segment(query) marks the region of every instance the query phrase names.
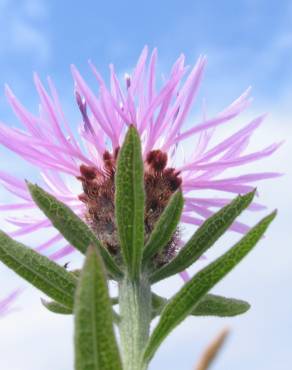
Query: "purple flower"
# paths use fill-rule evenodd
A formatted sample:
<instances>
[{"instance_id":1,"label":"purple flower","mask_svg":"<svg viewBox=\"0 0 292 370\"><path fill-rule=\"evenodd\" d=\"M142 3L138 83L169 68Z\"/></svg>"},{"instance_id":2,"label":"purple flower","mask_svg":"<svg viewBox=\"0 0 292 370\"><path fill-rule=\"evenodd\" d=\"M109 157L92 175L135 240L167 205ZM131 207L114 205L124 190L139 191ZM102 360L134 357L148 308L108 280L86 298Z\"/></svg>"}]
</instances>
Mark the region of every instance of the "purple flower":
<instances>
[{"instance_id":1,"label":"purple flower","mask_svg":"<svg viewBox=\"0 0 292 370\"><path fill-rule=\"evenodd\" d=\"M13 306L12 305L21 292L21 291L22 290L18 289L9 294L8 296L1 300L0 301L0 317L6 315L10 313L15 309L11 307Z\"/></svg>"},{"instance_id":2,"label":"purple flower","mask_svg":"<svg viewBox=\"0 0 292 370\"><path fill-rule=\"evenodd\" d=\"M230 176L226 171L261 159L270 155L279 147L280 143L270 145L256 152L247 151L249 141L253 133L263 122L265 116L259 116L224 139L216 142L216 130L219 126L228 125L233 129L231 121L250 105L249 89L226 108L210 119L204 113L201 121L186 124L192 106L198 92L206 62L205 57L200 57L192 69L186 68L184 55L180 56L173 66L169 75L163 82L157 83L156 65L157 59L157 50L153 51L147 64L148 49L145 47L132 74L120 82L112 65L110 65L110 87L106 84L91 62L89 63L99 86L98 93L94 93L89 87L74 65L72 71L75 84L75 94L82 120L77 141L64 114L53 82L48 78L49 93L45 88L37 75L33 76L40 101L39 116L33 115L19 102L9 87L6 87L6 96L16 115L23 125L23 129L11 128L4 124L0 124L0 143L19 155L39 169L46 189L63 202L70 206L75 213L83 218L93 227L104 242L115 248L113 241L107 241L106 231L102 230L103 224L94 225L92 213L97 206L94 196L95 192L106 191L111 183L107 183L108 179L114 176L116 157L128 126L134 123L141 136L146 173L154 177L159 173L167 183L168 194L166 202L177 187L182 186L185 202L182 223L199 225L218 209L226 204L238 193L242 194L252 190L258 181L279 176L274 172L243 173L239 176ZM35 206L27 190L25 181L0 171L0 181L6 189L19 198L19 202L0 205L0 211L9 211L21 215L7 218L16 228L9 236L18 237L40 230L51 228L51 223L42 215L35 216ZM72 252L74 248L64 242L57 252L50 252L50 248L63 239L57 232L39 245L36 250L47 253L52 259L57 260ZM233 231L244 233L248 230L248 226L236 221L232 226ZM256 202L249 207L250 211L260 210L264 207ZM207 196L210 190L216 193L216 197ZM184 153L185 143L192 141ZM106 207L110 207L111 195L107 195L109 200Z\"/></svg>"}]
</instances>

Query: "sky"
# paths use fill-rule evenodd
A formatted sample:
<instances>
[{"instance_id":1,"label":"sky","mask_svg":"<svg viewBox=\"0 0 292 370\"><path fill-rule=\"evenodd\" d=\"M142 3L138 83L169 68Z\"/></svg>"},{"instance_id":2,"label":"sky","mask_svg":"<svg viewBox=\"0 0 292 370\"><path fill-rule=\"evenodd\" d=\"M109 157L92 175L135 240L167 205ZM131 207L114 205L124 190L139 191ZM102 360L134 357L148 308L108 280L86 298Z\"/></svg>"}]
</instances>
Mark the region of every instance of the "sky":
<instances>
[{"instance_id":1,"label":"sky","mask_svg":"<svg viewBox=\"0 0 292 370\"><path fill-rule=\"evenodd\" d=\"M274 141L287 140L281 149L271 158L252 167L285 172L283 178L259 184L260 200L271 210L278 207L279 215L258 247L223 281L214 288L213 292L244 299L252 303L252 308L246 315L231 319L189 318L161 346L149 369L189 370L193 368L203 350L222 328L228 326L232 332L212 370L289 370L292 366L292 313L291 278L292 253L291 244L291 196L292 174L290 162L292 151L291 139L292 135L292 75L291 71L292 53L292 4L289 0L275 1L254 0L222 1L135 1L112 2L90 1L0 0L0 121L12 125L18 125L5 99L4 84L8 82L22 102L33 112L38 110L38 102L32 79L32 72L37 71L43 79L48 75L52 77L60 93L64 109L72 124L76 124L79 118L73 95L74 86L70 72L70 64L75 63L88 80L93 82L87 63L90 58L103 75L107 76L109 63L114 63L121 76L133 67L144 45L159 48L159 72L168 73L170 66L181 53L185 54L189 64L193 65L200 54L207 55L208 63L199 98L206 98L208 111L215 112L223 108L243 92L248 86L252 86L253 105L241 118L244 122L260 113L269 112L266 122L251 144L255 148L263 147ZM72 318L54 316L41 307L38 292L28 287L17 302L17 311L0 320L0 364L2 369L17 370L73 370ZM0 170L5 170L21 178L36 179L38 171L1 147L0 152ZM0 266L0 296L3 296L16 286L26 286L13 273ZM207 255L208 259L195 266L191 273L202 267L233 243L237 236L228 235ZM178 277L159 284L155 290L170 297L182 284ZM0 188L0 202L7 201L7 194ZM250 221L255 223L266 212L253 216ZM37 245L39 235L31 242Z\"/></svg>"}]
</instances>

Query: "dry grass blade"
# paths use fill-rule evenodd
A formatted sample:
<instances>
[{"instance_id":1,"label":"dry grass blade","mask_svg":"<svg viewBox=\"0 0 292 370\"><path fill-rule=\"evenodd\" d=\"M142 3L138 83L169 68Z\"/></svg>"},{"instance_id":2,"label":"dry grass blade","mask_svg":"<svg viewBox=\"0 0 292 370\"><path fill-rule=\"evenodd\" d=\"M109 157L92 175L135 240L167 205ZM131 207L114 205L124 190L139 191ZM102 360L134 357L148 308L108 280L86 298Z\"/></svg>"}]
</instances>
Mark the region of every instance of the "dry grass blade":
<instances>
[{"instance_id":1,"label":"dry grass blade","mask_svg":"<svg viewBox=\"0 0 292 370\"><path fill-rule=\"evenodd\" d=\"M210 344L206 349L203 354L199 362L194 369L195 370L208 370L224 344L227 337L229 333L229 329L225 327L219 334Z\"/></svg>"}]
</instances>

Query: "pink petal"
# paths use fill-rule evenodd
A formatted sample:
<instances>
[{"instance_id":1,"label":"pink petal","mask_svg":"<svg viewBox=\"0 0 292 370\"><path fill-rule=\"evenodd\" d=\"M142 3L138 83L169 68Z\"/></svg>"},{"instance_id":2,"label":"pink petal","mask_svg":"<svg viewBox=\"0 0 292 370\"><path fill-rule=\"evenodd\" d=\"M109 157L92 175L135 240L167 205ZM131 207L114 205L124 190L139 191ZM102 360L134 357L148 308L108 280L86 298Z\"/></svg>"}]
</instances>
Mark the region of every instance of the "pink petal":
<instances>
[{"instance_id":1,"label":"pink petal","mask_svg":"<svg viewBox=\"0 0 292 370\"><path fill-rule=\"evenodd\" d=\"M62 248L56 252L50 255L49 258L55 261L56 261L76 251L75 248L70 245L66 245L66 246Z\"/></svg>"},{"instance_id":2,"label":"pink petal","mask_svg":"<svg viewBox=\"0 0 292 370\"><path fill-rule=\"evenodd\" d=\"M209 129L209 128L217 126L223 123L226 123L237 116L248 106L249 102L247 99L249 91L248 90L244 93L227 108L223 111L216 117L203 122L196 125L192 128L188 130L181 134L178 134L174 141L178 142L181 141L203 130Z\"/></svg>"}]
</instances>

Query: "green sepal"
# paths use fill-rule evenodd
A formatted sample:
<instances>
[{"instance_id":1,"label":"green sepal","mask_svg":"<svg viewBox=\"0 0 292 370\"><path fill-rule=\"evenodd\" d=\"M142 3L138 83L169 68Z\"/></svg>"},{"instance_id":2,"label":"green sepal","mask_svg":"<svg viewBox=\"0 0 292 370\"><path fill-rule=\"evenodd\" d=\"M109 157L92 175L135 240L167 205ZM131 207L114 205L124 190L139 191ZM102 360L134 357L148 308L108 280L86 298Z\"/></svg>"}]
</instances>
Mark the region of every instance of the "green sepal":
<instances>
[{"instance_id":1,"label":"green sepal","mask_svg":"<svg viewBox=\"0 0 292 370\"><path fill-rule=\"evenodd\" d=\"M166 246L173 236L177 228L181 215L183 207L184 202L183 197L181 190L178 190L171 198L167 206L164 210L162 214L159 219L155 225L154 229L151 234L149 239L144 248L143 255L143 265L145 266L153 256Z\"/></svg>"},{"instance_id":2,"label":"green sepal","mask_svg":"<svg viewBox=\"0 0 292 370\"><path fill-rule=\"evenodd\" d=\"M73 309L67 307L55 301L48 301L42 298L41 297L41 302L45 308L54 313L59 314L69 315L73 313Z\"/></svg>"},{"instance_id":3,"label":"green sepal","mask_svg":"<svg viewBox=\"0 0 292 370\"><path fill-rule=\"evenodd\" d=\"M56 229L63 235L66 240L82 253L85 254L89 245L90 244L94 244L99 250L102 256L108 271L113 278L118 279L122 277L122 272L110 254L103 246L86 224L66 205L61 202L38 186L27 182L28 188L33 199L38 206L50 220Z\"/></svg>"},{"instance_id":4,"label":"green sepal","mask_svg":"<svg viewBox=\"0 0 292 370\"><path fill-rule=\"evenodd\" d=\"M254 227L237 243L227 252L199 272L189 281L182 288L169 302L162 311L160 319L150 338L144 354L144 362L148 363L162 342L176 326L180 324L192 311L199 302L212 287L217 283L229 272L247 255L260 239L275 216L277 212L273 212L262 220Z\"/></svg>"},{"instance_id":5,"label":"green sepal","mask_svg":"<svg viewBox=\"0 0 292 370\"><path fill-rule=\"evenodd\" d=\"M229 317L236 316L242 314L246 312L250 309L250 305L247 301L231 298L227 298L222 296L211 294L206 294L193 309L190 313L190 315L195 316L206 316ZM160 315L163 309L169 301L167 299L157 295L153 293L152 297L153 317Z\"/></svg>"},{"instance_id":6,"label":"green sepal","mask_svg":"<svg viewBox=\"0 0 292 370\"><path fill-rule=\"evenodd\" d=\"M150 277L150 281L154 283L161 280L178 273L184 270L193 264L208 249L225 233L242 211L248 207L252 201L255 193L254 191L242 196L240 195L234 199L231 203L224 207L204 222L172 261L168 264L155 271Z\"/></svg>"},{"instance_id":7,"label":"green sepal","mask_svg":"<svg viewBox=\"0 0 292 370\"><path fill-rule=\"evenodd\" d=\"M117 171L115 177L115 209L117 226L122 254L130 277L134 279L138 277L141 266L141 261L144 242L144 205L145 201L144 184L144 178L143 171L144 169L139 135L134 126L130 126L127 133L122 147L119 152L117 164Z\"/></svg>"},{"instance_id":8,"label":"green sepal","mask_svg":"<svg viewBox=\"0 0 292 370\"><path fill-rule=\"evenodd\" d=\"M121 361L113 327L113 316L112 307L109 295L105 271L102 260L96 247L89 246L87 251L85 263L83 268L76 292L74 309L75 319L75 370L122 370Z\"/></svg>"},{"instance_id":9,"label":"green sepal","mask_svg":"<svg viewBox=\"0 0 292 370\"><path fill-rule=\"evenodd\" d=\"M76 290L77 280L73 275L57 264L46 257L39 254L28 247L14 240L4 233L5 232L0 231L0 260L6 265L20 276L51 298L68 307L73 307L75 288Z\"/></svg>"}]
</instances>

